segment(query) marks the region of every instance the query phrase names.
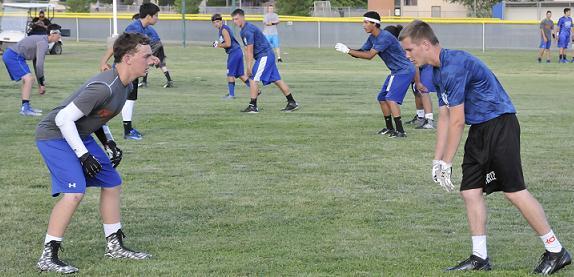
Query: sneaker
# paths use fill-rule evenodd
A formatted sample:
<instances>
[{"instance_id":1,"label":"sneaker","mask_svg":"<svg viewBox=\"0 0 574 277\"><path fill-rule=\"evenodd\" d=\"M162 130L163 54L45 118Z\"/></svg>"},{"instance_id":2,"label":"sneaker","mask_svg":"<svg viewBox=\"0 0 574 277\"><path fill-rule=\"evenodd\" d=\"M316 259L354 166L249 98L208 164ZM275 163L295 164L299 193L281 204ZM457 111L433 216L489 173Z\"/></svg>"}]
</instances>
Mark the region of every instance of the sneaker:
<instances>
[{"instance_id":1,"label":"sneaker","mask_svg":"<svg viewBox=\"0 0 574 277\"><path fill-rule=\"evenodd\" d=\"M383 128L383 129L378 132L377 133L377 134L382 135L391 134L389 133L394 132L394 129Z\"/></svg>"},{"instance_id":2,"label":"sneaker","mask_svg":"<svg viewBox=\"0 0 574 277\"><path fill-rule=\"evenodd\" d=\"M37 110L32 108L29 103L26 103L21 106L20 114L24 116L42 116L41 110ZM38 112L39 111L41 112Z\"/></svg>"},{"instance_id":3,"label":"sneaker","mask_svg":"<svg viewBox=\"0 0 574 277\"><path fill-rule=\"evenodd\" d=\"M410 125L414 125L418 126L423 124L424 123L424 119L423 117L419 117L416 115L415 115L412 120L405 122L405 124Z\"/></svg>"},{"instance_id":4,"label":"sneaker","mask_svg":"<svg viewBox=\"0 0 574 277\"><path fill-rule=\"evenodd\" d=\"M554 273L558 271L571 263L571 257L568 251L563 247L559 253L554 253L547 251L541 256L539 264L534 270L533 273L536 273L545 275L549 275Z\"/></svg>"},{"instance_id":5,"label":"sneaker","mask_svg":"<svg viewBox=\"0 0 574 277\"><path fill-rule=\"evenodd\" d=\"M407 137L406 133L397 131L394 131L389 133L389 138L405 138Z\"/></svg>"},{"instance_id":6,"label":"sneaker","mask_svg":"<svg viewBox=\"0 0 574 277\"><path fill-rule=\"evenodd\" d=\"M278 62L282 62L284 61L280 58L278 58Z\"/></svg>"},{"instance_id":7,"label":"sneaker","mask_svg":"<svg viewBox=\"0 0 574 277\"><path fill-rule=\"evenodd\" d=\"M126 236L124 234L121 229L114 233L110 235L111 236L106 237L107 245L107 249L105 255L106 257L115 258L123 258L139 260L151 258L151 255L147 253L135 251L127 248L123 245L123 240Z\"/></svg>"},{"instance_id":8,"label":"sneaker","mask_svg":"<svg viewBox=\"0 0 574 277\"><path fill-rule=\"evenodd\" d=\"M228 94L227 94L221 98L224 100L232 100L236 98L235 96L232 96Z\"/></svg>"},{"instance_id":9,"label":"sneaker","mask_svg":"<svg viewBox=\"0 0 574 277\"><path fill-rule=\"evenodd\" d=\"M433 120L429 119L425 119L422 125L415 127L415 129L435 129Z\"/></svg>"},{"instance_id":10,"label":"sneaker","mask_svg":"<svg viewBox=\"0 0 574 277\"><path fill-rule=\"evenodd\" d=\"M287 112L291 112L296 110L299 109L299 106L297 102L288 102L285 108L284 108L280 111Z\"/></svg>"},{"instance_id":11,"label":"sneaker","mask_svg":"<svg viewBox=\"0 0 574 277\"><path fill-rule=\"evenodd\" d=\"M162 86L165 88L173 88L174 86L174 85L173 81L169 81L167 82Z\"/></svg>"},{"instance_id":12,"label":"sneaker","mask_svg":"<svg viewBox=\"0 0 574 277\"><path fill-rule=\"evenodd\" d=\"M136 129L132 129L128 134L124 134L124 139L135 140L141 140L143 139L143 135L137 130Z\"/></svg>"},{"instance_id":13,"label":"sneaker","mask_svg":"<svg viewBox=\"0 0 574 277\"><path fill-rule=\"evenodd\" d=\"M61 242L55 241L51 241L44 245L44 249L42 254L36 265L40 271L50 271L67 274L72 273L79 272L78 268L67 264L60 260L58 256L58 252L61 247Z\"/></svg>"},{"instance_id":14,"label":"sneaker","mask_svg":"<svg viewBox=\"0 0 574 277\"><path fill-rule=\"evenodd\" d=\"M146 87L148 86L147 82L141 82L137 84L139 85L138 86L139 88Z\"/></svg>"},{"instance_id":15,"label":"sneaker","mask_svg":"<svg viewBox=\"0 0 574 277\"><path fill-rule=\"evenodd\" d=\"M259 112L257 107L255 105L249 104L248 107L241 111L241 112L248 113L257 113Z\"/></svg>"},{"instance_id":16,"label":"sneaker","mask_svg":"<svg viewBox=\"0 0 574 277\"><path fill-rule=\"evenodd\" d=\"M492 267L490 263L488 258L484 259L474 255L471 255L469 258L461 262L457 265L452 267L447 268L446 271L457 271L476 270L480 270L487 271L491 270Z\"/></svg>"}]
</instances>

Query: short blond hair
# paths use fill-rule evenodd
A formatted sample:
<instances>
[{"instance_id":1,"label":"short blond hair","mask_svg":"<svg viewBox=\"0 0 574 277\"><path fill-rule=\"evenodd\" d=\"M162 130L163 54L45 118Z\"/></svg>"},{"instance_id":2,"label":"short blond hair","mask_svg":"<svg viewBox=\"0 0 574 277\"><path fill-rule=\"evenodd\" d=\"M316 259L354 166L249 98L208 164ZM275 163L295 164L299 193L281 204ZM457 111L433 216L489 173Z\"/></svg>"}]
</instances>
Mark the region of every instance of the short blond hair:
<instances>
[{"instance_id":1,"label":"short blond hair","mask_svg":"<svg viewBox=\"0 0 574 277\"><path fill-rule=\"evenodd\" d=\"M414 20L403 28L399 35L399 42L408 37L415 43L418 43L424 39L428 40L432 45L438 45L439 41L435 34L430 25L423 21L419 20Z\"/></svg>"}]
</instances>

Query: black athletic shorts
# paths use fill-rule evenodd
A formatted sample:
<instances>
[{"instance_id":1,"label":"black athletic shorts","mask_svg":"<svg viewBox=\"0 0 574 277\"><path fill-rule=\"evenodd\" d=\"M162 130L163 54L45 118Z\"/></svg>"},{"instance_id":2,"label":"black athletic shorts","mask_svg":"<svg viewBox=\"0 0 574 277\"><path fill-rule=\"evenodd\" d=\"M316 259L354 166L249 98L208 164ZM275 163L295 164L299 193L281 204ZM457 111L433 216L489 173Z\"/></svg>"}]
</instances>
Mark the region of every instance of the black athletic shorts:
<instances>
[{"instance_id":1,"label":"black athletic shorts","mask_svg":"<svg viewBox=\"0 0 574 277\"><path fill-rule=\"evenodd\" d=\"M132 90L128 95L127 100L137 100L138 90L138 88L139 78L136 78L132 83Z\"/></svg>"},{"instance_id":2,"label":"black athletic shorts","mask_svg":"<svg viewBox=\"0 0 574 277\"><path fill-rule=\"evenodd\" d=\"M516 192L526 189L523 176L520 152L520 127L515 114L511 113L502 115L483 123L474 125L470 127L464 150L464 157L462 167L463 174L460 191L466 190L480 188L487 194L497 191L510 192Z\"/></svg>"}]
</instances>

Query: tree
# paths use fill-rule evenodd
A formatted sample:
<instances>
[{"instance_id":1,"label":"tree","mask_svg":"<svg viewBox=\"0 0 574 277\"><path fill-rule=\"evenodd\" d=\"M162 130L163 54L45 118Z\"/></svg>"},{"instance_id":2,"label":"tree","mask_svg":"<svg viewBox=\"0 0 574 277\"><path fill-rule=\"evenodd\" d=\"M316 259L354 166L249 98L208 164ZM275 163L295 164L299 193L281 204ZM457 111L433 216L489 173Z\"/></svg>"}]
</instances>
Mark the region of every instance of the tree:
<instances>
[{"instance_id":1,"label":"tree","mask_svg":"<svg viewBox=\"0 0 574 277\"><path fill-rule=\"evenodd\" d=\"M492 7L496 4L502 1L498 0L449 0L449 2L454 3L458 3L463 5L469 8L470 11L476 11L476 17L491 17L492 15ZM476 3L476 8L475 6Z\"/></svg>"},{"instance_id":2,"label":"tree","mask_svg":"<svg viewBox=\"0 0 574 277\"><path fill-rule=\"evenodd\" d=\"M297 15L306 16L310 15L310 11L313 6L314 0L277 0L276 2L277 8L279 13L283 15ZM367 0L331 0L331 7L352 7L356 8L358 7L363 8L367 8Z\"/></svg>"},{"instance_id":3,"label":"tree","mask_svg":"<svg viewBox=\"0 0 574 277\"><path fill-rule=\"evenodd\" d=\"M184 0L186 1L185 4L186 11L185 12L189 14L190 13L199 13L199 5L201 2L201 0ZM182 0L176 0L174 4L178 12L181 12L182 4Z\"/></svg>"},{"instance_id":4,"label":"tree","mask_svg":"<svg viewBox=\"0 0 574 277\"><path fill-rule=\"evenodd\" d=\"M66 4L71 12L89 12L90 4L91 1L89 0L67 0L66 3Z\"/></svg>"}]
</instances>

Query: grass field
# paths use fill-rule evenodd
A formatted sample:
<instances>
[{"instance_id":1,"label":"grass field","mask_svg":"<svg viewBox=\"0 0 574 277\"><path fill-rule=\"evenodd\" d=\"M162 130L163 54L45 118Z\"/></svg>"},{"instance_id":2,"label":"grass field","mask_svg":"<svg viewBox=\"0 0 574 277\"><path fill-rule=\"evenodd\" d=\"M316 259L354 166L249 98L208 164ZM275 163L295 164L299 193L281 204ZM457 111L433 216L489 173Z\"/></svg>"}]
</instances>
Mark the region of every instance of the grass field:
<instances>
[{"instance_id":1,"label":"grass field","mask_svg":"<svg viewBox=\"0 0 574 277\"><path fill-rule=\"evenodd\" d=\"M144 141L136 142L122 140L121 116L111 120L110 125L125 156L119 169L123 179L123 222L128 247L150 251L155 257L148 261L120 261L103 258L105 242L98 212L98 189L89 189L66 234L62 257L88 275L154 276L225 275L315 275L440 276L443 269L470 255L470 242L462 200L457 193L446 193L431 180L430 171L434 145L434 132L407 128L408 139L395 141L375 134L384 124L375 97L388 72L381 60L366 61L350 58L331 49L288 49L279 70L301 105L301 110L287 114L279 112L286 100L274 86L266 87L259 101L260 114L242 114L238 112L248 104L247 89L238 83L238 99L231 101L220 100L226 92L224 51L212 48L167 46L168 64L178 88L162 89L163 76L159 70L151 70L150 87L141 90L134 117L134 126L144 133ZM567 248L574 250L573 153L572 65L536 64L534 51L489 51L475 53L491 67L512 97L522 128L522 154L525 177L530 190L543 204L554 230ZM50 176L34 144L34 130L39 118L25 118L17 114L20 105L19 84L10 81L3 68L0 77L0 186L2 193L0 204L0 275L33 275L46 230L49 213L55 201L49 194ZM532 271L544 246L515 208L499 193L489 196L489 254L494 265L494 272L474 276L523 276ZM99 58L104 50L102 43L65 43L63 56L48 56L46 64L47 92L45 96L33 95L32 105L47 112L97 72ZM404 118L409 120L414 113L413 95L409 94L403 106ZM459 183L462 152L460 148L455 163L454 179ZM573 267L562 271L561 276L574 276Z\"/></svg>"}]
</instances>

